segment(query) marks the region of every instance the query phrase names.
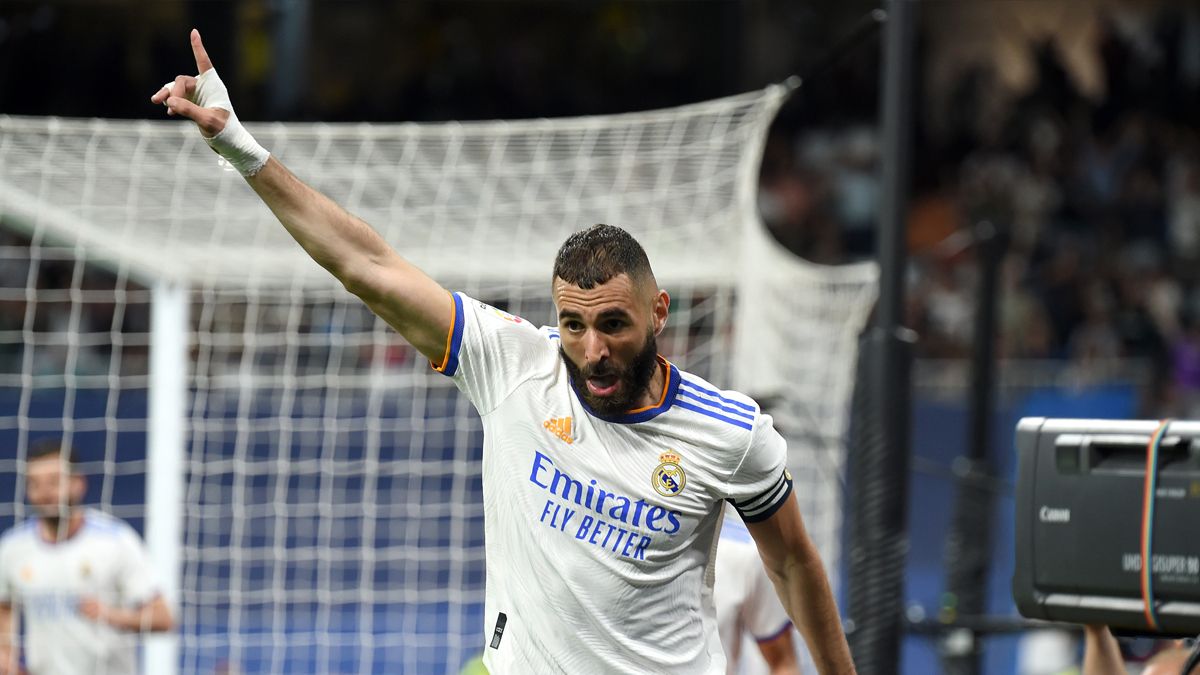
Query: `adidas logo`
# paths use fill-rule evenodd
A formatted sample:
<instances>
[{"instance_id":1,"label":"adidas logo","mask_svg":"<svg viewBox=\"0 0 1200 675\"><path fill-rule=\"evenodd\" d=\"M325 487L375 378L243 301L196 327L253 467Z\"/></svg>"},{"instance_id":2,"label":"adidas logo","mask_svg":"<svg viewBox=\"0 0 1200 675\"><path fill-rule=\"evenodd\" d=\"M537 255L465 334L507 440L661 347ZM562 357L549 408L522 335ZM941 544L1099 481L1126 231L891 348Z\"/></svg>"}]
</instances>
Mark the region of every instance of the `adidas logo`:
<instances>
[{"instance_id":1,"label":"adidas logo","mask_svg":"<svg viewBox=\"0 0 1200 675\"><path fill-rule=\"evenodd\" d=\"M572 431L572 417L565 417L563 418L552 418L545 421L542 425L561 440L568 444L573 444Z\"/></svg>"}]
</instances>

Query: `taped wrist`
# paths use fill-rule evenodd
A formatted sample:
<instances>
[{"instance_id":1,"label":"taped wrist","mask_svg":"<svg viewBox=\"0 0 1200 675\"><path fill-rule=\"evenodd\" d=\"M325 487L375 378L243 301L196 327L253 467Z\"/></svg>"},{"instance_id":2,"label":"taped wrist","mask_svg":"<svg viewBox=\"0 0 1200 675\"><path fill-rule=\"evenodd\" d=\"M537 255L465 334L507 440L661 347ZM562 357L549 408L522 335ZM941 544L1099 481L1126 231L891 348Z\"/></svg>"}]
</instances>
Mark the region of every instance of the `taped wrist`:
<instances>
[{"instance_id":1,"label":"taped wrist","mask_svg":"<svg viewBox=\"0 0 1200 675\"><path fill-rule=\"evenodd\" d=\"M258 173L267 162L270 155L268 151L256 141L240 122L231 110L223 130L215 136L205 139L209 146L243 176L249 177Z\"/></svg>"},{"instance_id":2,"label":"taped wrist","mask_svg":"<svg viewBox=\"0 0 1200 675\"><path fill-rule=\"evenodd\" d=\"M253 176L264 167L271 153L259 144L240 122L233 110L226 85L222 81L214 67L197 76L197 84L192 99L195 104L202 107L219 109L227 111L229 116L222 131L213 137L204 137L209 146L242 175L248 177Z\"/></svg>"}]
</instances>

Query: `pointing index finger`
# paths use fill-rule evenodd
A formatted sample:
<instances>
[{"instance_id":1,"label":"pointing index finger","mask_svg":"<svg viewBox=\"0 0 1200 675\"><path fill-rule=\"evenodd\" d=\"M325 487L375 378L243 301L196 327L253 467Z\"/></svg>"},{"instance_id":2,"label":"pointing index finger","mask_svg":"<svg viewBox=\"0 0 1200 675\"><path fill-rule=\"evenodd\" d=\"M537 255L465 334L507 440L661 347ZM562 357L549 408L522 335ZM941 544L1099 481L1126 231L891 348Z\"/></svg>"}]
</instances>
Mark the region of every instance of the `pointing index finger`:
<instances>
[{"instance_id":1,"label":"pointing index finger","mask_svg":"<svg viewBox=\"0 0 1200 675\"><path fill-rule=\"evenodd\" d=\"M192 29L190 36L191 45L193 50L198 74L202 74L207 71L212 69L213 65L202 43L200 35L197 29Z\"/></svg>"}]
</instances>

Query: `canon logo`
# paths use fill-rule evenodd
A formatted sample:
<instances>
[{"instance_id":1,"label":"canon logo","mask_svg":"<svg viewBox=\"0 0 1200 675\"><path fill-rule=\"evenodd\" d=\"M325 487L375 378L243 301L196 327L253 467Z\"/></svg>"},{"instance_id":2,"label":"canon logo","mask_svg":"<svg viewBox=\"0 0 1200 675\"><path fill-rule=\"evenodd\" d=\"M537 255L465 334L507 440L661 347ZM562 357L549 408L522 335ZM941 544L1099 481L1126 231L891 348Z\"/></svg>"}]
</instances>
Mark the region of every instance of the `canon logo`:
<instances>
[{"instance_id":1,"label":"canon logo","mask_svg":"<svg viewBox=\"0 0 1200 675\"><path fill-rule=\"evenodd\" d=\"M1053 508L1043 505L1039 511L1039 521L1049 523L1069 523L1071 516L1070 509L1066 508Z\"/></svg>"}]
</instances>

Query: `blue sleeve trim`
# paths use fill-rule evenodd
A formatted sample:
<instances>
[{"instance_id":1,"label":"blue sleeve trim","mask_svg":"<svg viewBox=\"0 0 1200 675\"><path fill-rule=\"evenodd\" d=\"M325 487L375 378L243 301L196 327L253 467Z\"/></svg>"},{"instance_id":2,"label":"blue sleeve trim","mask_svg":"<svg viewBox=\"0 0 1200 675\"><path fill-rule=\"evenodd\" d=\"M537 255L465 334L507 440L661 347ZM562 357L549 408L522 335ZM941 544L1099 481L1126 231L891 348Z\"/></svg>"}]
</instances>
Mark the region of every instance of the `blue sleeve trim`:
<instances>
[{"instance_id":1,"label":"blue sleeve trim","mask_svg":"<svg viewBox=\"0 0 1200 675\"><path fill-rule=\"evenodd\" d=\"M755 636L756 642L760 644L774 641L790 631L793 625L790 620L784 623L777 631L766 636L761 637Z\"/></svg>"},{"instance_id":2,"label":"blue sleeve trim","mask_svg":"<svg viewBox=\"0 0 1200 675\"><path fill-rule=\"evenodd\" d=\"M455 376L459 363L459 356L465 320L463 301L461 295L457 292L451 294L454 304L454 317L448 340L447 353L443 365L434 368L446 376Z\"/></svg>"}]
</instances>

